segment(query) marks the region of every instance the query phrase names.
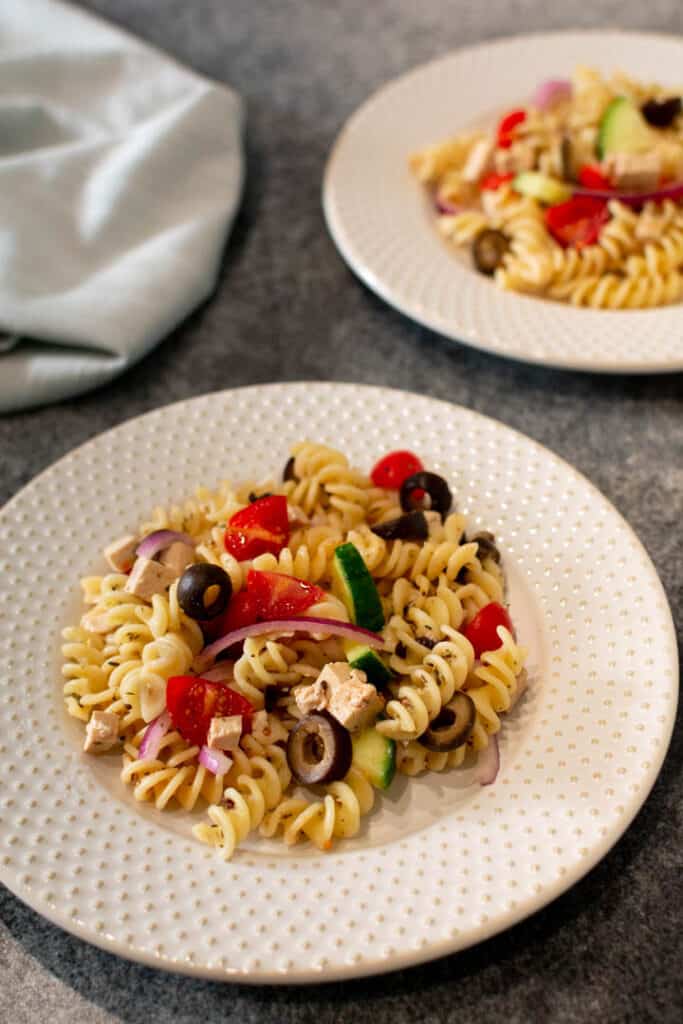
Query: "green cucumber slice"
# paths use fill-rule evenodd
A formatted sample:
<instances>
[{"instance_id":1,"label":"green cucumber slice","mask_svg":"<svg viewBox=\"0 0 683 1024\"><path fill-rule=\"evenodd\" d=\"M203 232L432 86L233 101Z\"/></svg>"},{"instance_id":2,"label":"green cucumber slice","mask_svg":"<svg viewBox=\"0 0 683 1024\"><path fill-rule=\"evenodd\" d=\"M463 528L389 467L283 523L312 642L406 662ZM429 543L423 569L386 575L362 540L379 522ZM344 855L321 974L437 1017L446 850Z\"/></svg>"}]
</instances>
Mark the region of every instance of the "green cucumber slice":
<instances>
[{"instance_id":1,"label":"green cucumber slice","mask_svg":"<svg viewBox=\"0 0 683 1024\"><path fill-rule=\"evenodd\" d=\"M337 547L334 554L332 571L334 588L345 605L353 623L376 633L384 627L384 616L379 594L369 571L358 549L352 543L348 542Z\"/></svg>"},{"instance_id":2,"label":"green cucumber slice","mask_svg":"<svg viewBox=\"0 0 683 1024\"><path fill-rule=\"evenodd\" d=\"M597 153L600 159L617 152L631 154L643 152L653 148L653 135L639 109L625 97L616 97L608 106L601 120L598 132Z\"/></svg>"},{"instance_id":3,"label":"green cucumber slice","mask_svg":"<svg viewBox=\"0 0 683 1024\"><path fill-rule=\"evenodd\" d=\"M515 191L548 205L554 205L564 202L570 198L572 193L571 187L564 183L549 176L536 171L525 171L517 175L512 182L512 186Z\"/></svg>"},{"instance_id":4,"label":"green cucumber slice","mask_svg":"<svg viewBox=\"0 0 683 1024\"><path fill-rule=\"evenodd\" d=\"M356 766L372 785L379 789L386 790L394 778L396 767L396 745L393 740L382 735L375 728L371 727L352 737L352 765Z\"/></svg>"},{"instance_id":5,"label":"green cucumber slice","mask_svg":"<svg viewBox=\"0 0 683 1024\"><path fill-rule=\"evenodd\" d=\"M349 664L354 668L364 672L369 682L379 689L383 688L393 677L392 673L378 654L369 647L352 641L345 641L344 646Z\"/></svg>"}]
</instances>

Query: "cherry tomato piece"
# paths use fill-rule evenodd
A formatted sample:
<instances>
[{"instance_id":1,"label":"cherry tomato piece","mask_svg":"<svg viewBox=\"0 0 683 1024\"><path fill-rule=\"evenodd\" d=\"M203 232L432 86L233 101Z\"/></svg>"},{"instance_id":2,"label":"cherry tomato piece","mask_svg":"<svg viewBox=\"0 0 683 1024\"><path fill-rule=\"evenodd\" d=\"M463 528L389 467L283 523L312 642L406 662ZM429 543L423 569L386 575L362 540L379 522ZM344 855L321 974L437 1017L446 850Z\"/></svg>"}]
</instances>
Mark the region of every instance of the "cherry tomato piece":
<instances>
[{"instance_id":1,"label":"cherry tomato piece","mask_svg":"<svg viewBox=\"0 0 683 1024\"><path fill-rule=\"evenodd\" d=\"M187 742L200 746L205 743L212 717L243 716L243 731L248 732L251 726L252 705L243 696L222 683L207 680L194 676L172 676L167 680L166 697L166 704L174 726Z\"/></svg>"},{"instance_id":2,"label":"cherry tomato piece","mask_svg":"<svg viewBox=\"0 0 683 1024\"><path fill-rule=\"evenodd\" d=\"M473 646L476 657L480 657L485 652L495 650L501 646L501 641L496 630L500 626L504 626L514 637L514 627L507 611L500 603L492 602L483 607L463 631L465 636Z\"/></svg>"},{"instance_id":3,"label":"cherry tomato piece","mask_svg":"<svg viewBox=\"0 0 683 1024\"><path fill-rule=\"evenodd\" d=\"M515 128L526 120L527 115L525 109L517 109L510 112L502 118L498 126L497 133L497 146L500 148L510 148L514 140Z\"/></svg>"},{"instance_id":4,"label":"cherry tomato piece","mask_svg":"<svg viewBox=\"0 0 683 1024\"><path fill-rule=\"evenodd\" d=\"M547 208L545 212L545 223L552 236L562 245L581 249L597 242L603 226L611 217L605 200L584 196L574 196L567 201Z\"/></svg>"},{"instance_id":5,"label":"cherry tomato piece","mask_svg":"<svg viewBox=\"0 0 683 1024\"><path fill-rule=\"evenodd\" d=\"M480 181L479 186L481 190L496 190L504 184L512 180L516 176L511 172L509 173L499 174L492 172L488 174Z\"/></svg>"},{"instance_id":6,"label":"cherry tomato piece","mask_svg":"<svg viewBox=\"0 0 683 1024\"><path fill-rule=\"evenodd\" d=\"M585 188L592 189L606 190L612 187L609 179L603 172L599 164L587 164L580 168L578 176L579 183Z\"/></svg>"},{"instance_id":7,"label":"cherry tomato piece","mask_svg":"<svg viewBox=\"0 0 683 1024\"><path fill-rule=\"evenodd\" d=\"M232 596L227 608L222 614L215 619L200 622L205 641L210 642L223 636L228 633L247 625L251 625L259 620L257 597L247 590L243 590Z\"/></svg>"},{"instance_id":8,"label":"cherry tomato piece","mask_svg":"<svg viewBox=\"0 0 683 1024\"><path fill-rule=\"evenodd\" d=\"M397 450L386 455L376 463L370 474L372 482L378 487L389 489L400 489L401 485L405 479L424 468L420 459L412 452L405 450Z\"/></svg>"},{"instance_id":9,"label":"cherry tomato piece","mask_svg":"<svg viewBox=\"0 0 683 1024\"><path fill-rule=\"evenodd\" d=\"M239 560L252 559L263 553L271 553L277 555L287 543L289 538L289 527L286 497L279 495L268 495L257 500L234 514L229 520L224 537L225 550Z\"/></svg>"},{"instance_id":10,"label":"cherry tomato piece","mask_svg":"<svg viewBox=\"0 0 683 1024\"><path fill-rule=\"evenodd\" d=\"M300 615L310 607L326 597L325 591L315 585L288 575L251 569L247 577L247 591L252 597L258 610L258 619L262 621L272 621Z\"/></svg>"}]
</instances>

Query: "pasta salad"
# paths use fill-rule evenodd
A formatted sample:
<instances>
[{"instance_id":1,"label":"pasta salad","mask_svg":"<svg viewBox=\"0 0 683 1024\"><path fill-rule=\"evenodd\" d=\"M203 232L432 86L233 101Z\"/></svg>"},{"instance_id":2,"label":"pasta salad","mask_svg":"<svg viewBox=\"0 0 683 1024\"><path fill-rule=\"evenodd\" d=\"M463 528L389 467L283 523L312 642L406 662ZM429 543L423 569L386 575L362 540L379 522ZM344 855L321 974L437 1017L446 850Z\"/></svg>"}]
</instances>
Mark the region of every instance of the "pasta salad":
<instances>
[{"instance_id":1,"label":"pasta salad","mask_svg":"<svg viewBox=\"0 0 683 1024\"><path fill-rule=\"evenodd\" d=\"M417 178L428 189L437 213L439 233L454 246L470 251L474 267L502 288L588 307L606 309L643 308L678 302L683 296L683 118L681 93L635 80L618 71L607 79L594 69L578 67L570 80L543 81L529 103L504 113L493 131L474 130L414 154L409 162Z\"/></svg>"},{"instance_id":2,"label":"pasta salad","mask_svg":"<svg viewBox=\"0 0 683 1024\"><path fill-rule=\"evenodd\" d=\"M295 444L280 481L203 489L180 506L157 508L137 532L113 541L103 553L111 572L81 580L86 608L78 625L63 630L64 695L67 711L85 724L84 750L93 755L121 752L121 780L132 787L135 798L165 808L206 808L206 820L193 826L194 836L230 857L249 832L281 837L287 845L309 840L322 851L359 831L361 818L399 772L409 776L474 764L481 784L493 782L499 766L497 732L526 685L525 648L518 644L505 600L506 586L500 551L491 532L465 534L466 519L454 509L449 484L411 452L397 450L381 458L368 477L349 465L344 454L318 443Z\"/></svg>"}]
</instances>

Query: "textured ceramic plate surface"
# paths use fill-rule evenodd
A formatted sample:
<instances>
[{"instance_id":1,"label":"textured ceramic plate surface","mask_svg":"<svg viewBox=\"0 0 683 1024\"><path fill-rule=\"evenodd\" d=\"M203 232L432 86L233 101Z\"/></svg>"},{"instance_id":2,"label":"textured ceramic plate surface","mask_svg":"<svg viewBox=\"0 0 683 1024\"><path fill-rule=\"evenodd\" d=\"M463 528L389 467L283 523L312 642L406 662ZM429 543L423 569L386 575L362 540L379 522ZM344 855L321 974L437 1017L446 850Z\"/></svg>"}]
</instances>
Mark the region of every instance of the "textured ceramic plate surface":
<instances>
[{"instance_id":1,"label":"textured ceramic plate surface","mask_svg":"<svg viewBox=\"0 0 683 1024\"><path fill-rule=\"evenodd\" d=\"M468 260L439 236L430 202L407 166L410 153L479 124L494 124L500 112L525 102L541 79L567 76L578 63L609 71L619 67L636 77L680 87L683 62L683 38L616 32L576 32L516 37L464 50L416 69L383 87L350 118L334 146L326 171L323 193L326 222L343 257L360 278L386 301L415 320L451 338L506 356L552 366L604 372L662 372L683 369L682 305L643 311L594 311L504 291L468 266Z\"/></svg>"},{"instance_id":2,"label":"textured ceramic plate surface","mask_svg":"<svg viewBox=\"0 0 683 1024\"><path fill-rule=\"evenodd\" d=\"M142 962L183 972L251 982L312 981L384 971L460 949L514 924L564 891L600 859L630 823L655 781L668 744L677 700L676 646L670 613L654 567L626 523L588 482L550 452L498 423L458 407L402 392L349 385L307 383L249 387L183 402L130 421L75 450L23 489L0 514L0 879L37 911L88 941ZM79 613L79 575L105 570L100 551L108 540L137 525L156 503L171 503L224 477L262 479L283 466L291 443L303 437L340 446L358 466L369 469L378 455L401 445L419 451L430 468L445 475L472 526L494 529L505 554L512 610L520 638L530 648L531 686L507 720L501 736L501 770L494 785L480 788L466 772L397 781L376 803L359 836L324 856L311 849L252 839L228 862L191 838L192 814L160 812L136 802L119 781L120 755L95 758L81 753L82 727L62 711L59 630Z\"/></svg>"}]
</instances>

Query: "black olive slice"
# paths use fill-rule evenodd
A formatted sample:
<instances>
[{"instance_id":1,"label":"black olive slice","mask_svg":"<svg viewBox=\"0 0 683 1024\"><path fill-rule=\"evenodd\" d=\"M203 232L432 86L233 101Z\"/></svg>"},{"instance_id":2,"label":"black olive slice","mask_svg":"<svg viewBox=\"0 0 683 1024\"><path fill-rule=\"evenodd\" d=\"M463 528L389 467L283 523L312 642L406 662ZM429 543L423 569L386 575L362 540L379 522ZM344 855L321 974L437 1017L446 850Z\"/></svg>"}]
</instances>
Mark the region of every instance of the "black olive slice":
<instances>
[{"instance_id":1,"label":"black olive slice","mask_svg":"<svg viewBox=\"0 0 683 1024\"><path fill-rule=\"evenodd\" d=\"M429 525L425 516L421 510L413 510L399 517L383 522L371 527L372 532L386 540L400 539L405 540L425 540L429 535Z\"/></svg>"},{"instance_id":2,"label":"black olive slice","mask_svg":"<svg viewBox=\"0 0 683 1024\"><path fill-rule=\"evenodd\" d=\"M445 480L437 474L425 471L420 471L405 479L400 489L400 499L401 507L407 512L412 511L417 503L413 501L412 495L415 490L425 490L429 496L431 509L438 512L443 517L451 510L452 498L451 492Z\"/></svg>"},{"instance_id":3,"label":"black olive slice","mask_svg":"<svg viewBox=\"0 0 683 1024\"><path fill-rule=\"evenodd\" d=\"M672 97L661 101L651 99L642 105L641 111L648 123L656 127L668 127L682 111L682 102L681 97Z\"/></svg>"},{"instance_id":4,"label":"black olive slice","mask_svg":"<svg viewBox=\"0 0 683 1024\"><path fill-rule=\"evenodd\" d=\"M352 746L350 734L335 718L325 711L320 711L308 715L301 719L289 734L287 746L287 758L292 773L300 783L307 785L332 782L342 779L350 768L352 756Z\"/></svg>"},{"instance_id":5,"label":"black olive slice","mask_svg":"<svg viewBox=\"0 0 683 1024\"><path fill-rule=\"evenodd\" d=\"M284 483L290 480L298 480L294 471L295 457L291 456L287 461L284 467L282 477Z\"/></svg>"},{"instance_id":6,"label":"black olive slice","mask_svg":"<svg viewBox=\"0 0 683 1024\"><path fill-rule=\"evenodd\" d=\"M438 752L450 751L466 743L470 736L474 726L476 714L476 708L472 699L469 695L463 692L458 692L449 703L444 706L438 716L431 722L430 726L420 739L424 746L433 751Z\"/></svg>"},{"instance_id":7,"label":"black olive slice","mask_svg":"<svg viewBox=\"0 0 683 1024\"><path fill-rule=\"evenodd\" d=\"M506 235L496 229L484 228L475 238L472 244L472 255L476 269L482 273L491 276L502 263L504 256L508 249L509 242Z\"/></svg>"},{"instance_id":8,"label":"black olive slice","mask_svg":"<svg viewBox=\"0 0 683 1024\"><path fill-rule=\"evenodd\" d=\"M266 711L270 712L274 710L283 692L278 686L270 684L266 686L263 692L264 700L264 707Z\"/></svg>"},{"instance_id":9,"label":"black olive slice","mask_svg":"<svg viewBox=\"0 0 683 1024\"><path fill-rule=\"evenodd\" d=\"M500 552L495 543L495 538L494 534L488 531L480 531L470 539L478 544L478 557L491 558L500 565L501 559Z\"/></svg>"},{"instance_id":10,"label":"black olive slice","mask_svg":"<svg viewBox=\"0 0 683 1024\"><path fill-rule=\"evenodd\" d=\"M564 135L560 145L560 153L562 180L572 182L576 179L575 178L573 162L573 156L572 145L569 135Z\"/></svg>"},{"instance_id":11,"label":"black olive slice","mask_svg":"<svg viewBox=\"0 0 683 1024\"><path fill-rule=\"evenodd\" d=\"M188 567L179 579L177 591L178 601L185 614L196 620L210 620L221 614L227 606L232 593L231 577L219 566L207 563L197 563ZM210 588L218 588L207 604L206 596Z\"/></svg>"},{"instance_id":12,"label":"black olive slice","mask_svg":"<svg viewBox=\"0 0 683 1024\"><path fill-rule=\"evenodd\" d=\"M248 494L248 501L250 505L264 498L273 496L272 492L265 492L261 494L257 494L257 493L253 491Z\"/></svg>"}]
</instances>

